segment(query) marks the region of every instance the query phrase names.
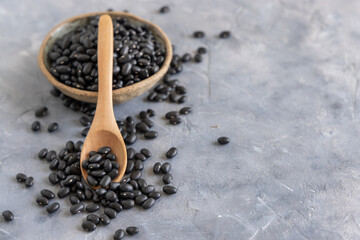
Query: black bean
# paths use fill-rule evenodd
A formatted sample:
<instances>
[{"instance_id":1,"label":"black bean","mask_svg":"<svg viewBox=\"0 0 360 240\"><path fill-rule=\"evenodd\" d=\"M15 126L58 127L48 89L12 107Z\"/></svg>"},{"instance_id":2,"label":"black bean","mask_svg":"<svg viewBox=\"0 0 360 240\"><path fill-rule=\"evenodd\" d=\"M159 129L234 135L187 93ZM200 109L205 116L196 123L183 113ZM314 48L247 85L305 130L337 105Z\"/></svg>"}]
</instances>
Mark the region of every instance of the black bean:
<instances>
[{"instance_id":1,"label":"black bean","mask_svg":"<svg viewBox=\"0 0 360 240\"><path fill-rule=\"evenodd\" d=\"M49 174L49 179L50 183L55 184L57 184L60 180L56 173L53 173Z\"/></svg>"},{"instance_id":2,"label":"black bean","mask_svg":"<svg viewBox=\"0 0 360 240\"><path fill-rule=\"evenodd\" d=\"M44 206L49 204L49 200L46 198L42 196L38 196L36 199L36 201L40 206Z\"/></svg>"},{"instance_id":3,"label":"black bean","mask_svg":"<svg viewBox=\"0 0 360 240\"><path fill-rule=\"evenodd\" d=\"M192 112L192 108L190 107L182 107L184 108L180 109L179 113L183 115L186 115Z\"/></svg>"},{"instance_id":4,"label":"black bean","mask_svg":"<svg viewBox=\"0 0 360 240\"><path fill-rule=\"evenodd\" d=\"M174 125L178 125L178 124L182 123L182 119L178 117L174 118L173 118L169 120L170 124Z\"/></svg>"},{"instance_id":5,"label":"black bean","mask_svg":"<svg viewBox=\"0 0 360 240\"><path fill-rule=\"evenodd\" d=\"M137 227L128 227L127 226L126 231L129 235L134 235L138 234L139 230Z\"/></svg>"},{"instance_id":6,"label":"black bean","mask_svg":"<svg viewBox=\"0 0 360 240\"><path fill-rule=\"evenodd\" d=\"M182 95L186 94L187 91L185 87L181 86L180 87L179 85L175 87L175 89L176 93Z\"/></svg>"},{"instance_id":7,"label":"black bean","mask_svg":"<svg viewBox=\"0 0 360 240\"><path fill-rule=\"evenodd\" d=\"M166 156L169 160L170 159L176 156L178 152L177 148L173 147L171 148L167 151Z\"/></svg>"},{"instance_id":8,"label":"black bean","mask_svg":"<svg viewBox=\"0 0 360 240\"><path fill-rule=\"evenodd\" d=\"M93 155L93 156L89 158L89 163L97 163L101 161L103 159L101 154L97 154Z\"/></svg>"},{"instance_id":9,"label":"black bean","mask_svg":"<svg viewBox=\"0 0 360 240\"><path fill-rule=\"evenodd\" d=\"M117 169L114 168L109 172L108 176L110 176L112 180L116 178L119 174L119 171Z\"/></svg>"},{"instance_id":10,"label":"black bean","mask_svg":"<svg viewBox=\"0 0 360 240\"><path fill-rule=\"evenodd\" d=\"M230 37L231 36L231 32L229 31L222 31L219 35L220 38L225 39Z\"/></svg>"},{"instance_id":11,"label":"black bean","mask_svg":"<svg viewBox=\"0 0 360 240\"><path fill-rule=\"evenodd\" d=\"M136 205L140 205L148 199L147 195L140 195L139 197L138 195L135 199L135 203Z\"/></svg>"},{"instance_id":12,"label":"black bean","mask_svg":"<svg viewBox=\"0 0 360 240\"><path fill-rule=\"evenodd\" d=\"M88 200L92 199L93 195L94 194L92 189L88 188L86 188L84 193L87 200Z\"/></svg>"},{"instance_id":13,"label":"black bean","mask_svg":"<svg viewBox=\"0 0 360 240\"><path fill-rule=\"evenodd\" d=\"M27 177L26 175L22 173L18 173L16 176L16 180L19 182L23 182L26 181Z\"/></svg>"},{"instance_id":14,"label":"black bean","mask_svg":"<svg viewBox=\"0 0 360 240\"><path fill-rule=\"evenodd\" d=\"M194 57L194 61L198 63L202 62L203 58L202 60L202 55L198 54L197 53Z\"/></svg>"},{"instance_id":15,"label":"black bean","mask_svg":"<svg viewBox=\"0 0 360 240\"><path fill-rule=\"evenodd\" d=\"M52 170L56 170L58 167L59 163L59 159L58 158L54 158L56 159L53 159L49 165L49 169Z\"/></svg>"},{"instance_id":16,"label":"black bean","mask_svg":"<svg viewBox=\"0 0 360 240\"><path fill-rule=\"evenodd\" d=\"M140 153L146 157L146 158L150 158L152 155L152 153L150 152L151 151L145 148L142 148L140 151Z\"/></svg>"},{"instance_id":17,"label":"black bean","mask_svg":"<svg viewBox=\"0 0 360 240\"><path fill-rule=\"evenodd\" d=\"M31 126L32 131L36 132L36 131L40 130L40 122L38 121L34 121Z\"/></svg>"},{"instance_id":18,"label":"black bean","mask_svg":"<svg viewBox=\"0 0 360 240\"><path fill-rule=\"evenodd\" d=\"M37 117L41 117L46 116L48 111L47 107L42 107L38 109L35 111L35 116Z\"/></svg>"},{"instance_id":19,"label":"black bean","mask_svg":"<svg viewBox=\"0 0 360 240\"><path fill-rule=\"evenodd\" d=\"M127 158L128 160L132 159L135 155L135 150L132 148L127 148Z\"/></svg>"},{"instance_id":20,"label":"black bean","mask_svg":"<svg viewBox=\"0 0 360 240\"><path fill-rule=\"evenodd\" d=\"M164 186L163 189L164 192L169 195L174 194L178 191L177 190L174 186L166 185L168 186Z\"/></svg>"},{"instance_id":21,"label":"black bean","mask_svg":"<svg viewBox=\"0 0 360 240\"><path fill-rule=\"evenodd\" d=\"M105 158L111 160L111 161L115 161L116 159L116 155L112 154L113 153L110 153L106 154ZM117 168L119 167L114 167Z\"/></svg>"},{"instance_id":22,"label":"black bean","mask_svg":"<svg viewBox=\"0 0 360 240\"><path fill-rule=\"evenodd\" d=\"M8 210L4 211L3 211L2 215L5 221L12 221L14 218L14 216L12 212Z\"/></svg>"},{"instance_id":23,"label":"black bean","mask_svg":"<svg viewBox=\"0 0 360 240\"><path fill-rule=\"evenodd\" d=\"M100 168L102 166L98 163L91 163L93 164L89 164L87 167L87 170L96 170Z\"/></svg>"},{"instance_id":24,"label":"black bean","mask_svg":"<svg viewBox=\"0 0 360 240\"><path fill-rule=\"evenodd\" d=\"M144 168L144 166L143 161L139 160L136 160L135 163L135 169L138 170L143 170Z\"/></svg>"},{"instance_id":25,"label":"black bean","mask_svg":"<svg viewBox=\"0 0 360 240\"><path fill-rule=\"evenodd\" d=\"M191 59L191 55L188 53L186 53L182 56L181 61L185 63L190 61Z\"/></svg>"},{"instance_id":26,"label":"black bean","mask_svg":"<svg viewBox=\"0 0 360 240\"><path fill-rule=\"evenodd\" d=\"M156 174L160 173L161 168L161 164L162 163L158 162L154 164L153 168L153 172Z\"/></svg>"},{"instance_id":27,"label":"black bean","mask_svg":"<svg viewBox=\"0 0 360 240\"><path fill-rule=\"evenodd\" d=\"M154 101L157 96L157 93L155 92L153 92L149 94L147 98L149 101Z\"/></svg>"},{"instance_id":28,"label":"black bean","mask_svg":"<svg viewBox=\"0 0 360 240\"><path fill-rule=\"evenodd\" d=\"M106 208L105 207L104 212L110 219L112 219L116 218L117 213L114 209L110 208Z\"/></svg>"},{"instance_id":29,"label":"black bean","mask_svg":"<svg viewBox=\"0 0 360 240\"><path fill-rule=\"evenodd\" d=\"M165 174L170 172L171 168L171 164L168 162L167 162L163 164L162 163L161 170L164 174L165 172Z\"/></svg>"},{"instance_id":30,"label":"black bean","mask_svg":"<svg viewBox=\"0 0 360 240\"><path fill-rule=\"evenodd\" d=\"M170 119L178 117L178 113L175 111L171 111L167 113L166 113L165 117L166 119Z\"/></svg>"},{"instance_id":31,"label":"black bean","mask_svg":"<svg viewBox=\"0 0 360 240\"><path fill-rule=\"evenodd\" d=\"M44 159L46 156L48 152L49 151L45 148L44 148L40 150L38 154L38 156L40 159Z\"/></svg>"},{"instance_id":32,"label":"black bean","mask_svg":"<svg viewBox=\"0 0 360 240\"><path fill-rule=\"evenodd\" d=\"M230 143L230 139L227 137L219 137L221 138L217 138L219 139L217 140L219 144L224 145Z\"/></svg>"},{"instance_id":33,"label":"black bean","mask_svg":"<svg viewBox=\"0 0 360 240\"><path fill-rule=\"evenodd\" d=\"M64 181L64 186L71 186L75 185L78 180L79 182L79 176L73 175L69 175L69 177L68 175Z\"/></svg>"},{"instance_id":34,"label":"black bean","mask_svg":"<svg viewBox=\"0 0 360 240\"><path fill-rule=\"evenodd\" d=\"M106 194L107 192L108 191L104 188L99 188L95 190L95 191L98 196L102 196Z\"/></svg>"},{"instance_id":35,"label":"black bean","mask_svg":"<svg viewBox=\"0 0 360 240\"><path fill-rule=\"evenodd\" d=\"M139 132L144 133L146 133L149 129L149 128L145 123L141 122L139 122L138 124L137 122L136 129L140 130L139 131Z\"/></svg>"},{"instance_id":36,"label":"black bean","mask_svg":"<svg viewBox=\"0 0 360 240\"><path fill-rule=\"evenodd\" d=\"M51 199L55 198L55 194L51 191L47 189L42 189L44 190L40 190L42 191L40 192L42 196L46 197L47 199Z\"/></svg>"},{"instance_id":37,"label":"black bean","mask_svg":"<svg viewBox=\"0 0 360 240\"><path fill-rule=\"evenodd\" d=\"M144 118L146 119L142 119L141 121L146 124L149 128L153 127L154 125L153 121L152 121L148 118Z\"/></svg>"},{"instance_id":38,"label":"black bean","mask_svg":"<svg viewBox=\"0 0 360 240\"><path fill-rule=\"evenodd\" d=\"M77 56L77 60L81 62L86 62L90 60L90 56L86 54L80 54Z\"/></svg>"},{"instance_id":39,"label":"black bean","mask_svg":"<svg viewBox=\"0 0 360 240\"><path fill-rule=\"evenodd\" d=\"M74 142L72 141L68 141L66 144L66 148L69 152L73 152L74 150Z\"/></svg>"},{"instance_id":40,"label":"black bean","mask_svg":"<svg viewBox=\"0 0 360 240\"><path fill-rule=\"evenodd\" d=\"M203 38L205 35L206 34L202 31L196 31L193 33L193 37L196 38Z\"/></svg>"},{"instance_id":41,"label":"black bean","mask_svg":"<svg viewBox=\"0 0 360 240\"><path fill-rule=\"evenodd\" d=\"M54 202L56 203L53 203L48 206L47 207L46 209L48 213L53 213L57 211L60 207L60 204L58 202Z\"/></svg>"},{"instance_id":42,"label":"black bean","mask_svg":"<svg viewBox=\"0 0 360 240\"><path fill-rule=\"evenodd\" d=\"M204 47L200 47L197 49L197 53L202 54L203 54L207 53L207 49Z\"/></svg>"},{"instance_id":43,"label":"black bean","mask_svg":"<svg viewBox=\"0 0 360 240\"><path fill-rule=\"evenodd\" d=\"M70 188L68 187L62 187L58 190L57 194L59 198L63 198L70 194Z\"/></svg>"},{"instance_id":44,"label":"black bean","mask_svg":"<svg viewBox=\"0 0 360 240\"><path fill-rule=\"evenodd\" d=\"M147 109L147 114L148 112L149 117L152 117L156 115L156 112L152 109Z\"/></svg>"},{"instance_id":45,"label":"black bean","mask_svg":"<svg viewBox=\"0 0 360 240\"><path fill-rule=\"evenodd\" d=\"M141 188L142 193L146 194L146 195L154 191L155 191L155 187L152 185L148 185L146 186Z\"/></svg>"},{"instance_id":46,"label":"black bean","mask_svg":"<svg viewBox=\"0 0 360 240\"><path fill-rule=\"evenodd\" d=\"M117 202L113 202L109 204L109 207L113 209L117 212L118 212L118 213L122 211L123 207L118 203Z\"/></svg>"},{"instance_id":47,"label":"black bean","mask_svg":"<svg viewBox=\"0 0 360 240\"><path fill-rule=\"evenodd\" d=\"M113 237L114 240L119 240L123 239L125 235L125 231L122 229L118 229L115 233Z\"/></svg>"},{"instance_id":48,"label":"black bean","mask_svg":"<svg viewBox=\"0 0 360 240\"><path fill-rule=\"evenodd\" d=\"M104 188L106 188L110 185L111 181L111 177L107 175L103 176L100 182L100 186Z\"/></svg>"},{"instance_id":49,"label":"black bean","mask_svg":"<svg viewBox=\"0 0 360 240\"><path fill-rule=\"evenodd\" d=\"M142 172L138 170L134 171L133 171L130 176L130 178L134 180L138 180L142 175Z\"/></svg>"},{"instance_id":50,"label":"black bean","mask_svg":"<svg viewBox=\"0 0 360 240\"><path fill-rule=\"evenodd\" d=\"M50 151L46 154L46 160L50 162L51 161L56 158L56 152L52 150Z\"/></svg>"},{"instance_id":51,"label":"black bean","mask_svg":"<svg viewBox=\"0 0 360 240\"><path fill-rule=\"evenodd\" d=\"M126 200L127 199L133 199L134 197L134 196L133 192L122 192L119 194L119 198L122 199Z\"/></svg>"},{"instance_id":52,"label":"black bean","mask_svg":"<svg viewBox=\"0 0 360 240\"><path fill-rule=\"evenodd\" d=\"M131 185L128 183L121 183L119 187L120 190L124 192L132 192L134 190L132 185Z\"/></svg>"},{"instance_id":53,"label":"black bean","mask_svg":"<svg viewBox=\"0 0 360 240\"><path fill-rule=\"evenodd\" d=\"M122 205L123 209L130 209L135 206L135 204L134 200L130 199L126 199L128 200L120 200L120 204Z\"/></svg>"},{"instance_id":54,"label":"black bean","mask_svg":"<svg viewBox=\"0 0 360 240\"><path fill-rule=\"evenodd\" d=\"M162 14L167 13L170 11L170 8L167 6L162 6L164 7L161 7L159 11L161 12L159 13L164 13Z\"/></svg>"},{"instance_id":55,"label":"black bean","mask_svg":"<svg viewBox=\"0 0 360 240\"><path fill-rule=\"evenodd\" d=\"M86 207L86 211L90 213L93 212L94 212L100 209L100 206L98 204L94 203L94 204L87 205Z\"/></svg>"},{"instance_id":56,"label":"black bean","mask_svg":"<svg viewBox=\"0 0 360 240\"><path fill-rule=\"evenodd\" d=\"M185 103L187 100L187 96L181 96L178 100L177 102L180 104Z\"/></svg>"},{"instance_id":57,"label":"black bean","mask_svg":"<svg viewBox=\"0 0 360 240\"><path fill-rule=\"evenodd\" d=\"M85 231L90 232L94 231L96 228L96 224L94 222L87 220L86 222L85 220L82 224L82 227Z\"/></svg>"},{"instance_id":58,"label":"black bean","mask_svg":"<svg viewBox=\"0 0 360 240\"><path fill-rule=\"evenodd\" d=\"M84 192L78 189L77 191L76 189L76 194L77 196L81 201L86 200L86 196Z\"/></svg>"},{"instance_id":59,"label":"black bean","mask_svg":"<svg viewBox=\"0 0 360 240\"><path fill-rule=\"evenodd\" d=\"M132 185L134 190L137 190L139 188L138 184L136 180L131 180L130 179L129 184Z\"/></svg>"},{"instance_id":60,"label":"black bean","mask_svg":"<svg viewBox=\"0 0 360 240\"><path fill-rule=\"evenodd\" d=\"M111 150L111 148L107 146L103 146L105 147L102 147L98 149L98 153L102 154L106 154L110 152Z\"/></svg>"},{"instance_id":61,"label":"black bean","mask_svg":"<svg viewBox=\"0 0 360 240\"><path fill-rule=\"evenodd\" d=\"M71 206L70 211L72 214L77 214L81 212L85 209L85 205L84 204L80 202L81 203L74 204L76 205Z\"/></svg>"},{"instance_id":62,"label":"black bean","mask_svg":"<svg viewBox=\"0 0 360 240\"><path fill-rule=\"evenodd\" d=\"M91 123L90 119L86 118L88 117L83 116L81 117L80 117L79 121L82 125L86 127L91 125Z\"/></svg>"},{"instance_id":63,"label":"black bean","mask_svg":"<svg viewBox=\"0 0 360 240\"><path fill-rule=\"evenodd\" d=\"M105 199L101 199L100 204L104 207L105 207L110 203Z\"/></svg>"},{"instance_id":64,"label":"black bean","mask_svg":"<svg viewBox=\"0 0 360 240\"><path fill-rule=\"evenodd\" d=\"M143 161L147 160L146 159L146 157L141 153L136 153L135 155L135 159Z\"/></svg>"},{"instance_id":65,"label":"black bean","mask_svg":"<svg viewBox=\"0 0 360 240\"><path fill-rule=\"evenodd\" d=\"M70 196L69 201L70 199L70 202L72 205L77 204L81 201L80 200L77 196L73 195L74 196Z\"/></svg>"},{"instance_id":66,"label":"black bean","mask_svg":"<svg viewBox=\"0 0 360 240\"><path fill-rule=\"evenodd\" d=\"M169 96L169 101L173 103L177 102L178 100L178 95L177 97L176 93L171 93Z\"/></svg>"},{"instance_id":67,"label":"black bean","mask_svg":"<svg viewBox=\"0 0 360 240\"><path fill-rule=\"evenodd\" d=\"M86 218L87 220L92 222L96 224L96 225L100 223L100 219L99 216L98 216L94 214L90 214L86 216L88 217Z\"/></svg>"},{"instance_id":68,"label":"black bean","mask_svg":"<svg viewBox=\"0 0 360 240\"><path fill-rule=\"evenodd\" d=\"M125 140L125 141L127 145L130 145L136 142L137 141L137 137L136 133L132 133L126 137Z\"/></svg>"},{"instance_id":69,"label":"black bean","mask_svg":"<svg viewBox=\"0 0 360 240\"><path fill-rule=\"evenodd\" d=\"M161 196L160 192L155 191L150 193L149 192L148 197L155 199L155 200L160 198Z\"/></svg>"},{"instance_id":70,"label":"black bean","mask_svg":"<svg viewBox=\"0 0 360 240\"><path fill-rule=\"evenodd\" d=\"M138 179L137 182L140 190L141 189L145 187L148 186L146 180L142 178Z\"/></svg>"},{"instance_id":71,"label":"black bean","mask_svg":"<svg viewBox=\"0 0 360 240\"><path fill-rule=\"evenodd\" d=\"M107 191L105 195L105 199L110 202L114 202L118 200L116 193L114 191L108 190L110 191Z\"/></svg>"},{"instance_id":72,"label":"black bean","mask_svg":"<svg viewBox=\"0 0 360 240\"><path fill-rule=\"evenodd\" d=\"M141 191L137 189L138 190L134 190L133 195L134 193L134 198L138 197L138 196L142 195L142 192Z\"/></svg>"},{"instance_id":73,"label":"black bean","mask_svg":"<svg viewBox=\"0 0 360 240\"><path fill-rule=\"evenodd\" d=\"M28 188L33 186L34 182L34 178L30 176L31 177L27 177L27 179L25 181L25 186Z\"/></svg>"},{"instance_id":74,"label":"black bean","mask_svg":"<svg viewBox=\"0 0 360 240\"><path fill-rule=\"evenodd\" d=\"M107 215L103 213L103 214L100 215L100 221L103 225L107 225L110 224L110 219Z\"/></svg>"},{"instance_id":75,"label":"black bean","mask_svg":"<svg viewBox=\"0 0 360 240\"><path fill-rule=\"evenodd\" d=\"M81 151L83 144L83 142L81 141L77 141L74 145L74 149L77 151Z\"/></svg>"},{"instance_id":76,"label":"black bean","mask_svg":"<svg viewBox=\"0 0 360 240\"><path fill-rule=\"evenodd\" d=\"M155 201L156 200L152 198L148 198L147 200L142 203L142 207L145 209L149 209L150 208L154 205Z\"/></svg>"},{"instance_id":77,"label":"black bean","mask_svg":"<svg viewBox=\"0 0 360 240\"><path fill-rule=\"evenodd\" d=\"M110 172L112 169L112 164L110 160L108 159L106 159L104 163L103 168L105 172Z\"/></svg>"},{"instance_id":78,"label":"black bean","mask_svg":"<svg viewBox=\"0 0 360 240\"><path fill-rule=\"evenodd\" d=\"M58 128L58 123L54 122L50 124L47 129L49 133L56 131Z\"/></svg>"},{"instance_id":79,"label":"black bean","mask_svg":"<svg viewBox=\"0 0 360 240\"><path fill-rule=\"evenodd\" d=\"M154 131L149 131L145 133L144 136L146 139L153 139L157 137L158 136L158 132Z\"/></svg>"},{"instance_id":80,"label":"black bean","mask_svg":"<svg viewBox=\"0 0 360 240\"><path fill-rule=\"evenodd\" d=\"M145 111L141 111L139 114L139 118L142 119L147 118L148 117L148 113Z\"/></svg>"},{"instance_id":81,"label":"black bean","mask_svg":"<svg viewBox=\"0 0 360 240\"><path fill-rule=\"evenodd\" d=\"M173 179L173 176L170 174L166 174L163 176L163 180L164 184L170 184Z\"/></svg>"}]
</instances>

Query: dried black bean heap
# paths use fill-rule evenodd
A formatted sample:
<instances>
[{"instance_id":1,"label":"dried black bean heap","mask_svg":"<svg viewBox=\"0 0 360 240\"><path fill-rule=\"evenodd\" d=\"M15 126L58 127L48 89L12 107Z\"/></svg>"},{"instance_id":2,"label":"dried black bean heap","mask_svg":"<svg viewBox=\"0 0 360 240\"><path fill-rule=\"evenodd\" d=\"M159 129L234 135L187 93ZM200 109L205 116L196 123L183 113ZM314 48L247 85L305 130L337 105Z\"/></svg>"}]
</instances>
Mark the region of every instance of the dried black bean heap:
<instances>
[{"instance_id":1,"label":"dried black bean heap","mask_svg":"<svg viewBox=\"0 0 360 240\"><path fill-rule=\"evenodd\" d=\"M110 147L105 146L98 149L97 152L93 151L90 152L89 157L82 162L82 166L87 172L88 176L87 181L91 186L95 187L100 186L100 189L104 189L108 188L112 180L118 176L119 172L119 165L116 161L116 156L112 153Z\"/></svg>"},{"instance_id":2,"label":"dried black bean heap","mask_svg":"<svg viewBox=\"0 0 360 240\"><path fill-rule=\"evenodd\" d=\"M149 77L159 71L165 59L166 50L154 36L152 32L147 25L137 25L125 18L118 17L113 19L114 35L114 56L113 79L113 89L117 89L128 86L141 81ZM97 52L97 33L99 16L89 18L86 24L68 33L56 41L48 55L51 65L50 72L57 80L69 86L90 91L98 91ZM71 103L65 104L70 105Z\"/></svg>"}]
</instances>

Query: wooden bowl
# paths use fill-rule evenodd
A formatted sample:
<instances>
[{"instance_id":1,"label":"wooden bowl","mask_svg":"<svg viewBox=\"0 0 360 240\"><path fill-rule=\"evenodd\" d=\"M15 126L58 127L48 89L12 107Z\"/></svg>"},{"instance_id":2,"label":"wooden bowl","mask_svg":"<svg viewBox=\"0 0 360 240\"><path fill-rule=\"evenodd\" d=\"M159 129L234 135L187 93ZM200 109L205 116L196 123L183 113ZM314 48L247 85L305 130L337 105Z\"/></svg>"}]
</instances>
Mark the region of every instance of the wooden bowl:
<instances>
[{"instance_id":1,"label":"wooden bowl","mask_svg":"<svg viewBox=\"0 0 360 240\"><path fill-rule=\"evenodd\" d=\"M107 14L113 17L125 17L135 24L147 24L157 40L165 47L166 53L164 62L157 73L153 74L152 76L132 85L118 89L112 91L114 103L121 103L143 94L147 91L167 73L172 57L172 46L170 40L162 30L156 25L150 22L140 18L132 14L123 12L96 12L94 13L84 14L73 17L62 22L52 29L45 38L41 46L38 57L38 63L41 71L45 75L49 82L66 95L77 100L92 103L96 103L98 94L97 92L78 89L66 85L57 80L50 72L50 62L48 58L48 53L57 39L61 38L62 36L78 27L87 23L87 18L97 15Z\"/></svg>"}]
</instances>

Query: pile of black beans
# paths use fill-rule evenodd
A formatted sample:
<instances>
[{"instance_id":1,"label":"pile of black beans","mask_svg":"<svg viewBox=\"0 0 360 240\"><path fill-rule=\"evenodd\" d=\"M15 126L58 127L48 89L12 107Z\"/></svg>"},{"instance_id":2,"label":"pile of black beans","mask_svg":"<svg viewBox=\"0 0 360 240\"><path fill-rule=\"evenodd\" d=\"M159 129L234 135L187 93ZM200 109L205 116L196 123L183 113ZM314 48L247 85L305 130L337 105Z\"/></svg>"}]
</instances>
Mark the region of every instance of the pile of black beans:
<instances>
[{"instance_id":1,"label":"pile of black beans","mask_svg":"<svg viewBox=\"0 0 360 240\"><path fill-rule=\"evenodd\" d=\"M127 18L119 17L115 17L113 21L114 34L113 89L117 89L128 86L141 81L158 72L162 65L165 59L166 50L162 45L154 36L148 25L137 25ZM87 24L83 25L68 33L61 38L57 40L49 52L48 57L51 66L50 71L53 76L59 81L71 87L92 91L98 91L97 49L97 33L99 16L89 17Z\"/></svg>"},{"instance_id":2,"label":"pile of black beans","mask_svg":"<svg viewBox=\"0 0 360 240\"><path fill-rule=\"evenodd\" d=\"M49 169L53 172L49 174L49 182L54 185L58 184L60 187L56 194L58 198L63 198L68 197L71 204L70 213L77 214L85 211L89 214L86 219L82 224L83 229L87 231L92 231L96 229L99 224L108 225L121 211L130 209L136 206L146 209L153 207L157 199L161 198L161 193L157 191L154 185L148 184L142 176L146 160L152 156L150 150L144 148L137 152L132 148L127 148L127 153L128 161L125 176L120 182L111 182L112 179L117 176L119 167L116 161L115 155L111 153L111 149L105 146L95 151L89 152L89 158L83 162L83 166L94 179L87 179L89 184L96 186L100 185L100 188L93 190L81 176L80 165L80 158L83 142L81 141L76 142L68 141L65 146L58 153L53 150L41 149L38 154L38 157L49 162ZM41 206L46 206L47 213L53 213L60 209L60 204L57 202L48 205L50 200L55 198L55 194L44 188L36 199L36 202ZM159 166L159 171L155 174L164 173L163 180L164 184L163 188L163 192L167 194L174 194L178 190L173 186L168 185L174 179L170 173L171 164L167 162ZM153 110L141 111L139 116L147 116L156 114ZM177 149L173 148L168 151L167 156L171 158L175 157L177 153ZM125 230L130 234L135 234L139 231L135 226ZM18 181L22 181L27 177L19 174L17 176ZM101 209L101 205L104 211L99 215L93 213ZM122 230L117 233L122 235ZM81 122L85 123L84 118Z\"/></svg>"},{"instance_id":3,"label":"pile of black beans","mask_svg":"<svg viewBox=\"0 0 360 240\"><path fill-rule=\"evenodd\" d=\"M90 151L89 157L82 162L82 166L86 171L88 175L87 181L91 186L95 187L100 186L105 189L108 188L112 180L118 176L119 172L119 165L116 161L116 155L113 154L110 147L105 146L100 148L96 151Z\"/></svg>"}]
</instances>

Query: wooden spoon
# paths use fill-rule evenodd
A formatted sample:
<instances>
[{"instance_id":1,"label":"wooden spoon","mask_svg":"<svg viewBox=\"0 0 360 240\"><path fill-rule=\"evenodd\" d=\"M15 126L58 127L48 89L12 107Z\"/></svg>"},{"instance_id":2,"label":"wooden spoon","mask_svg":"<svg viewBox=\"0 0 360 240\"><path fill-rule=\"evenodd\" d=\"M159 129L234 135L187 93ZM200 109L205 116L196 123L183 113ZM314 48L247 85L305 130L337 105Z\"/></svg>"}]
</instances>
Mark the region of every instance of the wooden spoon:
<instances>
[{"instance_id":1,"label":"wooden spoon","mask_svg":"<svg viewBox=\"0 0 360 240\"><path fill-rule=\"evenodd\" d=\"M116 160L119 165L119 175L111 181L119 182L123 176L125 172L127 164L127 158L126 147L116 122L113 110L112 86L113 64L113 26L111 17L108 15L102 15L99 20L98 35L98 76L99 84L96 112L91 126L83 145L81 153L80 164L82 175L87 182L88 173L82 166L82 162L89 157L89 151L95 151L104 146L110 147L112 152L116 156Z\"/></svg>"}]
</instances>

